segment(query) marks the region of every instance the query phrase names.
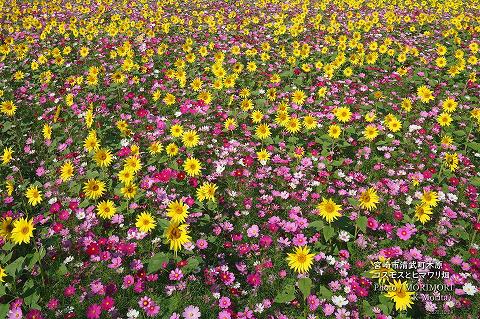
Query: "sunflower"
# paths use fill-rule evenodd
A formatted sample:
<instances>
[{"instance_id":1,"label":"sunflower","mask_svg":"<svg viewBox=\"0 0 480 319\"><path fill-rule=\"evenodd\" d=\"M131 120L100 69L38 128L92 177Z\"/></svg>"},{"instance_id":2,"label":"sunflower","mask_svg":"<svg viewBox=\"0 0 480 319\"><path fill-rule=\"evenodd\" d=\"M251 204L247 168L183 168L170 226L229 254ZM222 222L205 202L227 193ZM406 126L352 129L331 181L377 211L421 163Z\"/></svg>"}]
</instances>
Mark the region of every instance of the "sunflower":
<instances>
[{"instance_id":1,"label":"sunflower","mask_svg":"<svg viewBox=\"0 0 480 319\"><path fill-rule=\"evenodd\" d=\"M74 167L71 161L69 160L62 165L62 166L60 170L60 177L62 180L64 182L70 179L73 175L74 171Z\"/></svg>"},{"instance_id":2,"label":"sunflower","mask_svg":"<svg viewBox=\"0 0 480 319\"><path fill-rule=\"evenodd\" d=\"M270 159L270 154L265 150L267 149L262 149L262 150L256 153L257 157L257 159L263 164L261 165L265 165L268 160Z\"/></svg>"},{"instance_id":3,"label":"sunflower","mask_svg":"<svg viewBox=\"0 0 480 319\"><path fill-rule=\"evenodd\" d=\"M291 133L295 133L301 130L301 125L299 119L295 117L290 117L285 126L286 126L286 130Z\"/></svg>"},{"instance_id":4,"label":"sunflower","mask_svg":"<svg viewBox=\"0 0 480 319\"><path fill-rule=\"evenodd\" d=\"M452 118L450 114L445 112L443 112L437 117L437 121L442 127L445 126L449 127L452 121Z\"/></svg>"},{"instance_id":5,"label":"sunflower","mask_svg":"<svg viewBox=\"0 0 480 319\"><path fill-rule=\"evenodd\" d=\"M299 273L304 273L308 272L311 267L312 266L315 254L311 254L309 249L306 245L302 247L296 247L293 253L289 253L287 256L287 260L290 268Z\"/></svg>"},{"instance_id":6,"label":"sunflower","mask_svg":"<svg viewBox=\"0 0 480 319\"><path fill-rule=\"evenodd\" d=\"M375 189L373 188L369 188L369 189L365 191L361 194L359 199L360 203L360 207L365 208L363 209L371 210L376 208L376 204L379 203L379 198Z\"/></svg>"},{"instance_id":7,"label":"sunflower","mask_svg":"<svg viewBox=\"0 0 480 319\"><path fill-rule=\"evenodd\" d=\"M186 159L184 163L183 167L186 173L190 176L195 176L199 175L202 168L201 164L200 163L196 158L191 157L187 159Z\"/></svg>"},{"instance_id":8,"label":"sunflower","mask_svg":"<svg viewBox=\"0 0 480 319\"><path fill-rule=\"evenodd\" d=\"M151 214L147 212L143 212L137 216L135 226L142 232L147 233L154 229L156 227L156 223L154 219Z\"/></svg>"},{"instance_id":9,"label":"sunflower","mask_svg":"<svg viewBox=\"0 0 480 319\"><path fill-rule=\"evenodd\" d=\"M386 124L389 130L393 132L397 132L402 128L402 124L396 117L392 116L387 120L386 118Z\"/></svg>"},{"instance_id":10,"label":"sunflower","mask_svg":"<svg viewBox=\"0 0 480 319\"><path fill-rule=\"evenodd\" d=\"M301 106L305 102L306 96L304 92L300 90L297 90L293 93L292 98L292 102L296 104Z\"/></svg>"},{"instance_id":11,"label":"sunflower","mask_svg":"<svg viewBox=\"0 0 480 319\"><path fill-rule=\"evenodd\" d=\"M6 187L7 195L10 196L11 196L14 190L14 184L12 180L7 180L6 183Z\"/></svg>"},{"instance_id":12,"label":"sunflower","mask_svg":"<svg viewBox=\"0 0 480 319\"><path fill-rule=\"evenodd\" d=\"M425 204L417 204L415 208L415 217L423 224L431 219L430 216L432 214L432 210L430 206Z\"/></svg>"},{"instance_id":13,"label":"sunflower","mask_svg":"<svg viewBox=\"0 0 480 319\"><path fill-rule=\"evenodd\" d=\"M130 199L134 198L137 192L137 188L139 188L134 184L131 183L121 188L121 192L124 197L128 199Z\"/></svg>"},{"instance_id":14,"label":"sunflower","mask_svg":"<svg viewBox=\"0 0 480 319\"><path fill-rule=\"evenodd\" d=\"M438 196L437 192L431 191L425 191L422 196L421 200L423 204L433 207L436 207L438 203Z\"/></svg>"},{"instance_id":15,"label":"sunflower","mask_svg":"<svg viewBox=\"0 0 480 319\"><path fill-rule=\"evenodd\" d=\"M142 165L139 158L137 156L133 156L133 155L126 158L124 165L124 169L127 168L131 170L134 173L138 172L141 169Z\"/></svg>"},{"instance_id":16,"label":"sunflower","mask_svg":"<svg viewBox=\"0 0 480 319\"><path fill-rule=\"evenodd\" d=\"M408 291L407 282L402 282L399 280L394 280L394 282L390 284L386 287L387 293L385 296L391 299L395 302L395 307L397 311L404 311L411 307L413 303L411 296L416 293Z\"/></svg>"},{"instance_id":17,"label":"sunflower","mask_svg":"<svg viewBox=\"0 0 480 319\"><path fill-rule=\"evenodd\" d=\"M253 123L260 123L262 121L263 117L264 116L262 112L258 110L254 110L251 114L251 118Z\"/></svg>"},{"instance_id":18,"label":"sunflower","mask_svg":"<svg viewBox=\"0 0 480 319\"><path fill-rule=\"evenodd\" d=\"M175 254L179 251L184 244L190 242L191 238L188 234L188 225L186 224L179 225L178 223L172 221L165 230L164 234L170 246L170 250L173 250Z\"/></svg>"},{"instance_id":19,"label":"sunflower","mask_svg":"<svg viewBox=\"0 0 480 319\"><path fill-rule=\"evenodd\" d=\"M89 179L88 181L84 183L84 187L83 189L87 198L90 199L96 199L102 196L105 190L105 183L102 181L93 179Z\"/></svg>"},{"instance_id":20,"label":"sunflower","mask_svg":"<svg viewBox=\"0 0 480 319\"><path fill-rule=\"evenodd\" d=\"M205 200L212 200L212 202L215 198L215 192L218 188L215 184L208 182L204 182L197 190L197 198L201 203Z\"/></svg>"},{"instance_id":21,"label":"sunflower","mask_svg":"<svg viewBox=\"0 0 480 319\"><path fill-rule=\"evenodd\" d=\"M409 99L406 98L402 100L401 106L406 112L410 112L412 108L412 101Z\"/></svg>"},{"instance_id":22,"label":"sunflower","mask_svg":"<svg viewBox=\"0 0 480 319\"><path fill-rule=\"evenodd\" d=\"M17 108L13 102L11 101L5 101L0 104L0 111L6 115L12 117L10 116L14 116Z\"/></svg>"},{"instance_id":23,"label":"sunflower","mask_svg":"<svg viewBox=\"0 0 480 319\"><path fill-rule=\"evenodd\" d=\"M6 277L7 276L5 272L5 269L1 267L0 268L0 282L4 282L4 277Z\"/></svg>"},{"instance_id":24,"label":"sunflower","mask_svg":"<svg viewBox=\"0 0 480 319\"><path fill-rule=\"evenodd\" d=\"M107 167L111 164L112 160L112 155L110 151L106 149L98 149L95 153L93 157L96 163L101 167Z\"/></svg>"},{"instance_id":25,"label":"sunflower","mask_svg":"<svg viewBox=\"0 0 480 319\"><path fill-rule=\"evenodd\" d=\"M276 123L281 125L282 126L286 126L290 118L288 112L284 111L277 111L277 114L275 120Z\"/></svg>"},{"instance_id":26,"label":"sunflower","mask_svg":"<svg viewBox=\"0 0 480 319\"><path fill-rule=\"evenodd\" d=\"M260 124L256 129L256 134L257 138L262 139L262 140L267 138L271 135L270 128L268 125L269 124Z\"/></svg>"},{"instance_id":27,"label":"sunflower","mask_svg":"<svg viewBox=\"0 0 480 319\"><path fill-rule=\"evenodd\" d=\"M376 126L372 124L368 124L370 125L367 125L364 131L364 136L367 140L371 141L377 137L378 135L378 130Z\"/></svg>"},{"instance_id":28,"label":"sunflower","mask_svg":"<svg viewBox=\"0 0 480 319\"><path fill-rule=\"evenodd\" d=\"M167 216L171 218L171 221L178 223L183 223L188 216L189 212L188 211L188 206L184 204L180 199L180 201L176 200L178 201L171 201L168 205L167 212Z\"/></svg>"},{"instance_id":29,"label":"sunflower","mask_svg":"<svg viewBox=\"0 0 480 319\"><path fill-rule=\"evenodd\" d=\"M13 152L11 147L7 148L4 148L3 153L1 157L2 161L3 166L4 165L8 164L11 160L12 158Z\"/></svg>"},{"instance_id":30,"label":"sunflower","mask_svg":"<svg viewBox=\"0 0 480 319\"><path fill-rule=\"evenodd\" d=\"M442 102L442 107L445 112L450 113L454 112L456 109L458 105L458 104L454 99L450 98L449 98Z\"/></svg>"},{"instance_id":31,"label":"sunflower","mask_svg":"<svg viewBox=\"0 0 480 319\"><path fill-rule=\"evenodd\" d=\"M313 116L308 115L303 118L303 124L307 130L315 129L314 128L318 126L316 125L318 124L316 120Z\"/></svg>"},{"instance_id":32,"label":"sunflower","mask_svg":"<svg viewBox=\"0 0 480 319\"><path fill-rule=\"evenodd\" d=\"M224 125L225 130L230 131L231 131L235 129L237 125L237 122L232 118L227 118L227 120L225 120Z\"/></svg>"},{"instance_id":33,"label":"sunflower","mask_svg":"<svg viewBox=\"0 0 480 319\"><path fill-rule=\"evenodd\" d=\"M423 103L427 103L434 99L433 95L432 94L433 92L426 86L420 86L417 90L417 95Z\"/></svg>"},{"instance_id":34,"label":"sunflower","mask_svg":"<svg viewBox=\"0 0 480 319\"><path fill-rule=\"evenodd\" d=\"M185 146L185 147L190 148L197 146L199 142L199 137L196 131L192 130L191 130L184 132L182 136L182 141Z\"/></svg>"},{"instance_id":35,"label":"sunflower","mask_svg":"<svg viewBox=\"0 0 480 319\"><path fill-rule=\"evenodd\" d=\"M342 122L348 122L351 118L352 113L348 107L339 107L341 108L336 108L334 111L334 113L338 120Z\"/></svg>"},{"instance_id":36,"label":"sunflower","mask_svg":"<svg viewBox=\"0 0 480 319\"><path fill-rule=\"evenodd\" d=\"M324 218L328 223L330 223L342 215L338 212L342 209L342 206L335 203L332 199L328 199L322 198L322 202L317 206L317 210L318 210L320 216Z\"/></svg>"},{"instance_id":37,"label":"sunflower","mask_svg":"<svg viewBox=\"0 0 480 319\"><path fill-rule=\"evenodd\" d=\"M252 109L253 107L253 102L249 99L246 99L242 100L242 101L240 105L243 111L248 111Z\"/></svg>"},{"instance_id":38,"label":"sunflower","mask_svg":"<svg viewBox=\"0 0 480 319\"><path fill-rule=\"evenodd\" d=\"M172 105L176 102L176 98L173 94L169 93L167 93L163 100L164 103L168 106Z\"/></svg>"},{"instance_id":39,"label":"sunflower","mask_svg":"<svg viewBox=\"0 0 480 319\"><path fill-rule=\"evenodd\" d=\"M33 230L35 229L33 225L33 219L28 220L28 222L25 218L21 218L16 220L13 222L13 228L11 234L11 240L16 244L29 243L31 238L33 237Z\"/></svg>"},{"instance_id":40,"label":"sunflower","mask_svg":"<svg viewBox=\"0 0 480 319\"><path fill-rule=\"evenodd\" d=\"M160 153L162 151L163 147L161 143L157 141L155 141L151 143L149 147L149 152L151 155Z\"/></svg>"},{"instance_id":41,"label":"sunflower","mask_svg":"<svg viewBox=\"0 0 480 319\"><path fill-rule=\"evenodd\" d=\"M6 217L1 219L0 232L0 236L2 237L6 240L8 240L11 236L13 228L13 221L12 217Z\"/></svg>"},{"instance_id":42,"label":"sunflower","mask_svg":"<svg viewBox=\"0 0 480 319\"><path fill-rule=\"evenodd\" d=\"M179 150L178 146L175 143L171 143L167 145L166 150L167 155L172 156L173 156L177 155Z\"/></svg>"},{"instance_id":43,"label":"sunflower","mask_svg":"<svg viewBox=\"0 0 480 319\"><path fill-rule=\"evenodd\" d=\"M127 167L126 167L118 173L118 179L123 183L126 185L129 185L132 181L133 180L135 175L131 169Z\"/></svg>"},{"instance_id":44,"label":"sunflower","mask_svg":"<svg viewBox=\"0 0 480 319\"><path fill-rule=\"evenodd\" d=\"M37 186L31 185L27 190L25 194L28 200L28 203L33 206L35 206L41 202L42 201L42 197L41 193L38 189Z\"/></svg>"},{"instance_id":45,"label":"sunflower","mask_svg":"<svg viewBox=\"0 0 480 319\"><path fill-rule=\"evenodd\" d=\"M105 201L103 201L98 204L97 207L97 214L101 217L105 219L110 219L116 212L116 208L113 202L109 200Z\"/></svg>"},{"instance_id":46,"label":"sunflower","mask_svg":"<svg viewBox=\"0 0 480 319\"><path fill-rule=\"evenodd\" d=\"M92 130L84 141L84 147L87 151L92 152L90 151L98 150L100 146L100 144L97 138L96 132L93 130Z\"/></svg>"},{"instance_id":47,"label":"sunflower","mask_svg":"<svg viewBox=\"0 0 480 319\"><path fill-rule=\"evenodd\" d=\"M444 161L444 163L452 172L455 171L458 167L459 162L458 155L457 153L450 154L452 153L446 153L445 156Z\"/></svg>"},{"instance_id":48,"label":"sunflower","mask_svg":"<svg viewBox=\"0 0 480 319\"><path fill-rule=\"evenodd\" d=\"M43 131L43 135L45 140L51 140L52 128L50 125L46 124L44 124L42 131Z\"/></svg>"},{"instance_id":49,"label":"sunflower","mask_svg":"<svg viewBox=\"0 0 480 319\"><path fill-rule=\"evenodd\" d=\"M337 125L333 124L335 125L330 125L328 130L328 134L331 138L336 139L340 136L342 130L341 129L339 125Z\"/></svg>"}]
</instances>

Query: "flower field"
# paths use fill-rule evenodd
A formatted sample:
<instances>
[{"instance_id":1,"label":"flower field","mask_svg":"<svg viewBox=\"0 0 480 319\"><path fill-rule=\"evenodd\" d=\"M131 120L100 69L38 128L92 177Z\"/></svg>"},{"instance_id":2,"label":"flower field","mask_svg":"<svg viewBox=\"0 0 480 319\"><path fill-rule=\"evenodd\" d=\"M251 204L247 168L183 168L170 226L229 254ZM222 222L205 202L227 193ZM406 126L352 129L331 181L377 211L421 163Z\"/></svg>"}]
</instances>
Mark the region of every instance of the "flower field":
<instances>
[{"instance_id":1,"label":"flower field","mask_svg":"<svg viewBox=\"0 0 480 319\"><path fill-rule=\"evenodd\" d=\"M101 318L221 319L408 318L480 318L480 229L479 204L480 178L480 1L280 0L137 0L0 0L0 319Z\"/></svg>"}]
</instances>

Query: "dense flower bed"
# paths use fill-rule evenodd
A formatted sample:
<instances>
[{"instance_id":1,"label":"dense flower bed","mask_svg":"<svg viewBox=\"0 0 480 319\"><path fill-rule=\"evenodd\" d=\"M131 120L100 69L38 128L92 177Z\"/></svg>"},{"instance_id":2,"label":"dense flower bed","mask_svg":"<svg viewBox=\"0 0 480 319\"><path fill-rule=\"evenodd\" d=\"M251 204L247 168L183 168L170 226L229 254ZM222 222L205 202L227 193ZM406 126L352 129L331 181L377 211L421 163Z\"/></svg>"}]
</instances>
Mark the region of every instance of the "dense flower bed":
<instances>
[{"instance_id":1,"label":"dense flower bed","mask_svg":"<svg viewBox=\"0 0 480 319\"><path fill-rule=\"evenodd\" d=\"M63 0L1 1L0 53L0 318L216 318L220 319L245 318L424 318L428 316L477 318L480 307L479 205L480 115L478 72L480 13L478 1L399 1L241 0L237 1Z\"/></svg>"}]
</instances>

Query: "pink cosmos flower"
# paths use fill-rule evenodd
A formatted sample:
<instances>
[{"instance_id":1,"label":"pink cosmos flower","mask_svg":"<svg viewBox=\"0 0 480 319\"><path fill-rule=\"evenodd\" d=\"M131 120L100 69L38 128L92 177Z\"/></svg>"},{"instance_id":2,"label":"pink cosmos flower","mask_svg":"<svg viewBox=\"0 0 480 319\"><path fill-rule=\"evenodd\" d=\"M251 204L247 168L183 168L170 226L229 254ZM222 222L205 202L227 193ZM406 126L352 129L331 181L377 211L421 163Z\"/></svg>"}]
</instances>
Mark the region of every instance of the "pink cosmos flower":
<instances>
[{"instance_id":1,"label":"pink cosmos flower","mask_svg":"<svg viewBox=\"0 0 480 319\"><path fill-rule=\"evenodd\" d=\"M191 305L187 307L186 307L183 312L182 315L185 319L199 319L201 315L201 314L198 307Z\"/></svg>"},{"instance_id":2,"label":"pink cosmos flower","mask_svg":"<svg viewBox=\"0 0 480 319\"><path fill-rule=\"evenodd\" d=\"M90 319L96 319L100 318L100 317L102 310L101 306L97 304L91 304L87 309L87 318Z\"/></svg>"},{"instance_id":3,"label":"pink cosmos flower","mask_svg":"<svg viewBox=\"0 0 480 319\"><path fill-rule=\"evenodd\" d=\"M224 308L224 309L229 307L231 304L231 302L229 298L227 297L221 297L219 300L219 306L220 308Z\"/></svg>"},{"instance_id":4,"label":"pink cosmos flower","mask_svg":"<svg viewBox=\"0 0 480 319\"><path fill-rule=\"evenodd\" d=\"M177 281L182 279L183 278L183 274L181 270L179 268L175 268L177 269L171 271L169 275L169 279Z\"/></svg>"}]
</instances>

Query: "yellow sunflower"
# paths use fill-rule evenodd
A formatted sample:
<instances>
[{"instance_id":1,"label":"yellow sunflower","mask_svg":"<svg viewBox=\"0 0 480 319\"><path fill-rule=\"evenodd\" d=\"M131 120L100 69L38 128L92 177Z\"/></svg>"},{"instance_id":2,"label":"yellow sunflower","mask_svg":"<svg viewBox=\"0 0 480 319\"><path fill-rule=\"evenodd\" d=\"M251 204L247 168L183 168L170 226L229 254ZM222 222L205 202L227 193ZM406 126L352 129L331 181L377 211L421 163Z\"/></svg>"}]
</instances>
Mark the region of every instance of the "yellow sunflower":
<instances>
[{"instance_id":1,"label":"yellow sunflower","mask_svg":"<svg viewBox=\"0 0 480 319\"><path fill-rule=\"evenodd\" d=\"M369 189L365 191L361 194L359 199L360 203L360 207L361 207L370 211L376 208L376 204L379 203L379 198L375 189L373 188L369 188Z\"/></svg>"},{"instance_id":2,"label":"yellow sunflower","mask_svg":"<svg viewBox=\"0 0 480 319\"><path fill-rule=\"evenodd\" d=\"M42 201L42 197L41 193L38 189L37 186L31 185L27 190L25 194L28 200L28 202L30 205L35 206L41 202Z\"/></svg>"},{"instance_id":3,"label":"yellow sunflower","mask_svg":"<svg viewBox=\"0 0 480 319\"><path fill-rule=\"evenodd\" d=\"M334 110L334 113L338 120L345 123L346 122L348 122L351 118L352 113L348 107L339 107Z\"/></svg>"},{"instance_id":4,"label":"yellow sunflower","mask_svg":"<svg viewBox=\"0 0 480 319\"><path fill-rule=\"evenodd\" d=\"M13 152L11 147L7 148L4 148L3 153L1 157L2 163L4 165L8 164L12 159L13 157Z\"/></svg>"},{"instance_id":5,"label":"yellow sunflower","mask_svg":"<svg viewBox=\"0 0 480 319\"><path fill-rule=\"evenodd\" d=\"M73 175L74 171L74 167L71 161L69 160L62 165L62 166L60 170L60 177L62 180L64 182L70 179Z\"/></svg>"},{"instance_id":6,"label":"yellow sunflower","mask_svg":"<svg viewBox=\"0 0 480 319\"><path fill-rule=\"evenodd\" d=\"M260 124L256 129L256 134L257 138L262 139L262 140L267 138L271 135L270 128L268 125L269 124Z\"/></svg>"},{"instance_id":7,"label":"yellow sunflower","mask_svg":"<svg viewBox=\"0 0 480 319\"><path fill-rule=\"evenodd\" d=\"M186 173L190 176L196 176L200 174L202 167L200 163L196 158L191 157L187 159L186 159L184 163L183 167Z\"/></svg>"},{"instance_id":8,"label":"yellow sunflower","mask_svg":"<svg viewBox=\"0 0 480 319\"><path fill-rule=\"evenodd\" d=\"M35 228L33 225L33 219L28 220L28 222L25 218L21 218L16 220L13 222L13 228L11 234L11 240L16 244L29 243L31 238L33 237L33 231Z\"/></svg>"},{"instance_id":9,"label":"yellow sunflower","mask_svg":"<svg viewBox=\"0 0 480 319\"><path fill-rule=\"evenodd\" d=\"M111 153L110 150L106 149L100 149L96 151L93 158L97 164L98 165L102 167L108 167L111 163L113 158Z\"/></svg>"},{"instance_id":10,"label":"yellow sunflower","mask_svg":"<svg viewBox=\"0 0 480 319\"><path fill-rule=\"evenodd\" d=\"M182 248L182 246L189 242L190 242L191 238L188 234L188 225L184 224L180 225L177 223L172 221L169 225L165 230L164 234L170 246L170 250L173 250L175 254Z\"/></svg>"},{"instance_id":11,"label":"yellow sunflower","mask_svg":"<svg viewBox=\"0 0 480 319\"><path fill-rule=\"evenodd\" d=\"M299 273L307 273L313 264L315 254L310 253L310 249L306 246L302 247L296 247L293 253L289 253L287 256L287 260L290 268Z\"/></svg>"},{"instance_id":12,"label":"yellow sunflower","mask_svg":"<svg viewBox=\"0 0 480 319\"><path fill-rule=\"evenodd\" d=\"M97 212L100 217L106 219L110 219L116 212L116 208L113 202L109 200L105 201L103 201L98 204L97 207Z\"/></svg>"},{"instance_id":13,"label":"yellow sunflower","mask_svg":"<svg viewBox=\"0 0 480 319\"><path fill-rule=\"evenodd\" d=\"M425 204L417 204L415 208L415 217L423 224L431 219L430 215L432 214L432 210L430 206Z\"/></svg>"},{"instance_id":14,"label":"yellow sunflower","mask_svg":"<svg viewBox=\"0 0 480 319\"><path fill-rule=\"evenodd\" d=\"M6 240L10 239L12 233L13 227L13 221L12 217L6 217L1 219L0 232L0 236L4 238Z\"/></svg>"},{"instance_id":15,"label":"yellow sunflower","mask_svg":"<svg viewBox=\"0 0 480 319\"><path fill-rule=\"evenodd\" d=\"M6 115L11 117L14 116L17 108L13 102L11 101L5 101L0 104L0 111Z\"/></svg>"},{"instance_id":16,"label":"yellow sunflower","mask_svg":"<svg viewBox=\"0 0 480 319\"><path fill-rule=\"evenodd\" d=\"M96 199L102 196L105 190L105 183L102 181L93 179L89 179L88 181L84 183L84 187L83 189L85 193L85 196L89 199Z\"/></svg>"},{"instance_id":17,"label":"yellow sunflower","mask_svg":"<svg viewBox=\"0 0 480 319\"><path fill-rule=\"evenodd\" d=\"M172 201L168 204L167 211L167 216L171 218L171 221L178 223L183 223L186 219L188 216L188 206L184 204L181 200L176 200L178 201Z\"/></svg>"},{"instance_id":18,"label":"yellow sunflower","mask_svg":"<svg viewBox=\"0 0 480 319\"><path fill-rule=\"evenodd\" d=\"M194 130L191 130L184 132L182 136L182 141L185 146L185 147L190 148L197 146L199 142L199 137L196 131Z\"/></svg>"},{"instance_id":19,"label":"yellow sunflower","mask_svg":"<svg viewBox=\"0 0 480 319\"><path fill-rule=\"evenodd\" d=\"M342 206L335 203L332 199L328 199L322 198L322 202L317 206L317 210L318 210L320 216L324 218L328 223L330 223L342 215L339 213L342 208Z\"/></svg>"},{"instance_id":20,"label":"yellow sunflower","mask_svg":"<svg viewBox=\"0 0 480 319\"><path fill-rule=\"evenodd\" d=\"M197 190L197 198L201 203L205 200L209 200L214 201L215 199L215 193L218 188L215 184L208 182L204 182Z\"/></svg>"},{"instance_id":21,"label":"yellow sunflower","mask_svg":"<svg viewBox=\"0 0 480 319\"><path fill-rule=\"evenodd\" d=\"M137 216L135 226L142 232L147 233L154 229L156 227L156 223L154 219L151 214L147 212L143 212Z\"/></svg>"},{"instance_id":22,"label":"yellow sunflower","mask_svg":"<svg viewBox=\"0 0 480 319\"><path fill-rule=\"evenodd\" d=\"M384 295L391 299L395 302L395 309L398 311L404 311L408 309L406 308L411 308L412 303L413 305L412 296L416 293L408 291L407 282L402 282L399 280L394 280L394 282L388 285L386 289L388 292Z\"/></svg>"}]
</instances>

